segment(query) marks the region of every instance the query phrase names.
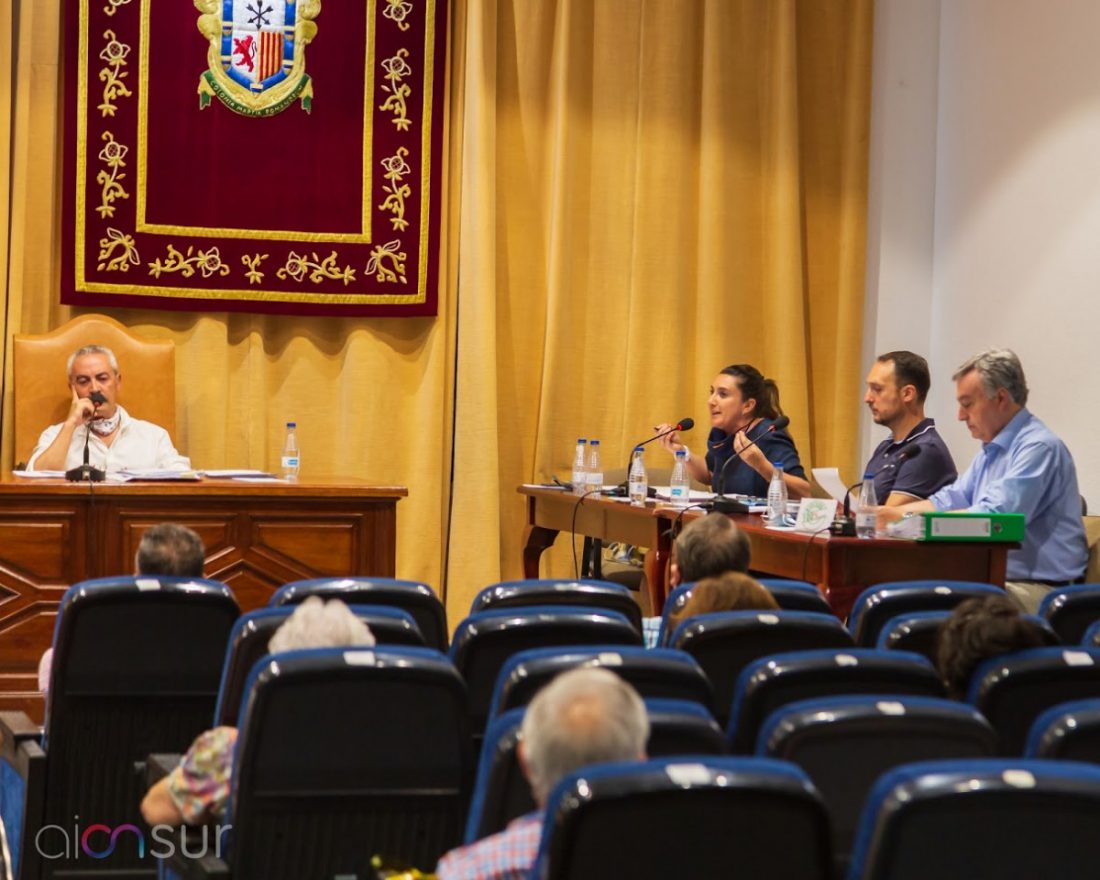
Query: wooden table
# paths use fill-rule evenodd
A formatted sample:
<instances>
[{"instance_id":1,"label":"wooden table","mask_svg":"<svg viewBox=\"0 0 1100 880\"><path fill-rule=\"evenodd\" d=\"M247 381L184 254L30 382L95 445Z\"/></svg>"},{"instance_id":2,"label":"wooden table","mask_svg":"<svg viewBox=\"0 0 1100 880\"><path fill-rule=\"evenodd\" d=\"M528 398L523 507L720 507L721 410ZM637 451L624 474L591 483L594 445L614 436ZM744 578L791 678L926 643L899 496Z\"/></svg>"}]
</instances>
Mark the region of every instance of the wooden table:
<instances>
[{"instance_id":1,"label":"wooden table","mask_svg":"<svg viewBox=\"0 0 1100 880\"><path fill-rule=\"evenodd\" d=\"M229 583L244 611L265 605L272 592L287 581L312 577L358 575L395 576L396 504L408 492L404 487L371 485L350 480L322 479L296 483L250 483L228 480L75 484L59 480L28 479L8 474L0 479L0 709L22 709L39 719L42 711L36 675L39 656L51 642L58 603L69 586L87 578L131 573L140 538L148 527L167 520L187 525L201 534L206 550L205 576Z\"/></svg>"},{"instance_id":2,"label":"wooden table","mask_svg":"<svg viewBox=\"0 0 1100 880\"><path fill-rule=\"evenodd\" d=\"M925 578L961 579L1004 585L1007 554L1016 544L977 542L920 542L886 539L838 538L823 534L812 538L806 534L767 529L758 515L735 514L730 517L749 535L753 570L766 574L809 581L818 585L838 617L846 618L856 597L865 587L886 581ZM653 609L658 613L667 595L665 570L671 547L671 529L681 511L649 502L643 509L615 500L588 496L577 510L575 533L608 541L622 541L653 549L657 555L657 575L650 578L650 595ZM538 577L539 558L561 531L569 535L578 498L560 491L524 487L519 490L529 499L524 556L525 577ZM703 515L701 511L690 509L682 514L685 522Z\"/></svg>"}]
</instances>

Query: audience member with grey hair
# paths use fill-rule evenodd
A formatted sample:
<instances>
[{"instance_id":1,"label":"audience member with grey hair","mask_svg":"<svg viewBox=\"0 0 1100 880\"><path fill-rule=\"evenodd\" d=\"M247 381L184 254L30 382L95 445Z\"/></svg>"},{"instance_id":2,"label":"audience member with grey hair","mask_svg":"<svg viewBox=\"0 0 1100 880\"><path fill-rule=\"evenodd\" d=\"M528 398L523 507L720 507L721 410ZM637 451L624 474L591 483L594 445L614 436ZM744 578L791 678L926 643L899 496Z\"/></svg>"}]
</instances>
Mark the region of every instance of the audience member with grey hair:
<instances>
[{"instance_id":1,"label":"audience member with grey hair","mask_svg":"<svg viewBox=\"0 0 1100 880\"><path fill-rule=\"evenodd\" d=\"M87 345L73 352L67 363L68 390L71 396L69 411L64 421L48 427L42 432L28 462L27 470L70 470L82 464L86 441L90 465L105 472L125 469L188 470L191 461L176 450L167 431L160 426L132 417L117 401L124 381L114 352L102 345Z\"/></svg>"},{"instance_id":2,"label":"audience member with grey hair","mask_svg":"<svg viewBox=\"0 0 1100 880\"><path fill-rule=\"evenodd\" d=\"M643 759L650 728L644 705L636 691L616 674L601 668L577 668L561 674L535 696L524 714L518 756L539 809L513 821L504 831L447 853L437 865L438 880L516 880L526 877L537 853L543 821L543 812L549 792L564 776L586 765L605 762Z\"/></svg>"},{"instance_id":3,"label":"audience member with grey hair","mask_svg":"<svg viewBox=\"0 0 1100 880\"><path fill-rule=\"evenodd\" d=\"M1021 548L1008 553L1006 588L1026 612L1035 612L1042 598L1053 588L1082 580L1088 557L1075 464L1065 444L1026 408L1028 390L1023 368L1014 351L992 348L965 361L954 374L959 417L983 446L967 470L954 482L936 492L925 501L879 510L880 526L923 511L958 511L1024 514L1026 533Z\"/></svg>"},{"instance_id":4,"label":"audience member with grey hair","mask_svg":"<svg viewBox=\"0 0 1100 880\"><path fill-rule=\"evenodd\" d=\"M150 787L141 804L142 815L149 825L201 824L224 817L232 773L234 749L238 731L235 727L221 726L198 736L173 772ZM338 598L326 602L313 595L300 604L269 640L269 653L313 648L336 647L373 647L376 641L369 628Z\"/></svg>"}]
</instances>

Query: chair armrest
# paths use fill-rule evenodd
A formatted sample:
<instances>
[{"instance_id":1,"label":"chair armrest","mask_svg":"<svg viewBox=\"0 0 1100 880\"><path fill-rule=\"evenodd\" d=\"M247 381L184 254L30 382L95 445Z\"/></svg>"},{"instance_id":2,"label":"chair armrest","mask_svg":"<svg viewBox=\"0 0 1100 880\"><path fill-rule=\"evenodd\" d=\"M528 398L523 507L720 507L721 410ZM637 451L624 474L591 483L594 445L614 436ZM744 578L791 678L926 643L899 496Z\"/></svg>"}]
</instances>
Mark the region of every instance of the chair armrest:
<instances>
[{"instance_id":1,"label":"chair armrest","mask_svg":"<svg viewBox=\"0 0 1100 880\"><path fill-rule=\"evenodd\" d=\"M26 714L20 711L0 711L0 757L15 765L15 755L21 744L28 741L33 741L40 745L42 734L41 726L34 724Z\"/></svg>"},{"instance_id":2,"label":"chair armrest","mask_svg":"<svg viewBox=\"0 0 1100 880\"><path fill-rule=\"evenodd\" d=\"M172 854L168 859L168 867L177 876L183 880L207 880L212 877L218 880L229 880L232 876L228 864L216 855L208 854L195 858L182 856L183 849L197 848L198 844L193 841L190 848L182 840L188 834L197 835L203 832L199 829L184 826L177 830L177 845ZM212 833L207 839L213 839Z\"/></svg>"},{"instance_id":3,"label":"chair armrest","mask_svg":"<svg viewBox=\"0 0 1100 880\"><path fill-rule=\"evenodd\" d=\"M181 755L176 753L155 753L149 755L145 763L145 787L150 787L171 773L179 763Z\"/></svg>"},{"instance_id":4,"label":"chair armrest","mask_svg":"<svg viewBox=\"0 0 1100 880\"><path fill-rule=\"evenodd\" d=\"M45 786L46 754L42 747L42 729L21 712L0 712L0 762L23 781L22 804L12 802L11 811L21 810L22 816L19 831L20 872L23 877L37 877L41 869L41 859L32 843L33 835L42 827L45 802ZM8 820L8 804L5 802L5 824ZM6 846L15 846L14 841Z\"/></svg>"}]
</instances>

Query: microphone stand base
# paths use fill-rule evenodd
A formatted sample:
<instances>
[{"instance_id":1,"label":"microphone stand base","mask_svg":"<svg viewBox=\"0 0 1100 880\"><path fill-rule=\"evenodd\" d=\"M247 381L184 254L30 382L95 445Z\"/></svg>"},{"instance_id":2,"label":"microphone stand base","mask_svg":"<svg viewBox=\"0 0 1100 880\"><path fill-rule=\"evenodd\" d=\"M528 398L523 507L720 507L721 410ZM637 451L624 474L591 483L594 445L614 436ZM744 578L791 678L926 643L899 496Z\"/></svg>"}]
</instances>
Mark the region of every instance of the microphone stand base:
<instances>
[{"instance_id":1,"label":"microphone stand base","mask_svg":"<svg viewBox=\"0 0 1100 880\"><path fill-rule=\"evenodd\" d=\"M65 476L66 480L73 482L100 482L105 480L106 474L103 470L85 464L66 471Z\"/></svg>"},{"instance_id":2,"label":"microphone stand base","mask_svg":"<svg viewBox=\"0 0 1100 880\"><path fill-rule=\"evenodd\" d=\"M745 503L734 499L718 497L714 501L711 509L715 512L727 514L736 513L749 513L751 508Z\"/></svg>"},{"instance_id":3,"label":"microphone stand base","mask_svg":"<svg viewBox=\"0 0 1100 880\"><path fill-rule=\"evenodd\" d=\"M829 530L831 535L837 537L856 537L856 528L854 519L848 516L841 516L836 518L830 526Z\"/></svg>"}]
</instances>

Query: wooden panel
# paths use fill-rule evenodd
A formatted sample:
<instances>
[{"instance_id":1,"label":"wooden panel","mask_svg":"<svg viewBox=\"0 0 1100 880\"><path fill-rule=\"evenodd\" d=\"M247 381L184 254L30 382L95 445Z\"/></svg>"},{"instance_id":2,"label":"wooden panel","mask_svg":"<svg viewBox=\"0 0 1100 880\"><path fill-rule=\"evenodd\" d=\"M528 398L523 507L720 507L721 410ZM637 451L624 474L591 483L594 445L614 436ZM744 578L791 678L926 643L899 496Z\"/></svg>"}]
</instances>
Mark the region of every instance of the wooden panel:
<instances>
[{"instance_id":1,"label":"wooden panel","mask_svg":"<svg viewBox=\"0 0 1100 880\"><path fill-rule=\"evenodd\" d=\"M358 535L362 525L361 517L338 514L312 517L307 521L298 516L287 514L265 514L255 513L250 517L252 528L251 550L256 555L291 566L297 564L320 576L340 576L359 569L359 546Z\"/></svg>"},{"instance_id":2,"label":"wooden panel","mask_svg":"<svg viewBox=\"0 0 1100 880\"><path fill-rule=\"evenodd\" d=\"M57 606L69 585L91 577L131 573L140 537L149 526L169 520L194 528L205 541L207 576L228 582L244 610L262 606L282 583L302 578L369 574L395 576L396 504L407 493L403 487L375 487L355 482L330 480L298 484L247 484L231 482L101 484L95 487L40 480L23 480L7 475L0 481L0 660L0 709L29 709L36 721L42 716L35 675L40 655L51 642Z\"/></svg>"}]
</instances>

